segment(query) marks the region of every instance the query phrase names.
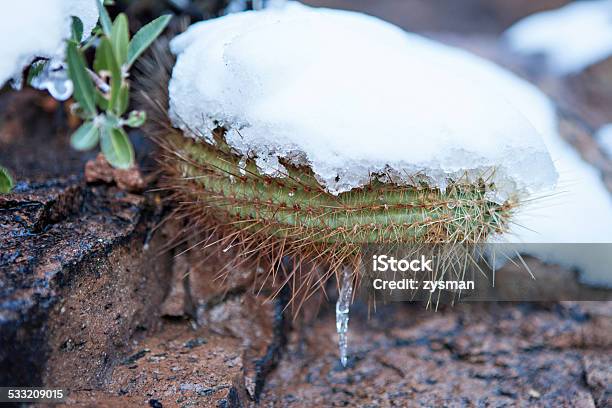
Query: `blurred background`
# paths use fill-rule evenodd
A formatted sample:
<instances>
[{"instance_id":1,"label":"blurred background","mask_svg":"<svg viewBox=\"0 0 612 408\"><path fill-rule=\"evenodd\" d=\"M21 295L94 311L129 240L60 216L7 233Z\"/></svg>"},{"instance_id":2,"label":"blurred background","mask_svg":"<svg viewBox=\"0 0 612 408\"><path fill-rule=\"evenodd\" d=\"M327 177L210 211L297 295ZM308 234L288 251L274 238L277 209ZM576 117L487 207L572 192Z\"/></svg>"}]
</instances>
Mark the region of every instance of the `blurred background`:
<instances>
[{"instance_id":1,"label":"blurred background","mask_svg":"<svg viewBox=\"0 0 612 408\"><path fill-rule=\"evenodd\" d=\"M501 0L461 0L455 1L433 0L383 0L379 1L357 0L309 0L304 3L315 6L337 8L364 12L376 16L393 23L409 31L422 32L454 32L464 34L480 34L499 35L512 24L522 18L536 12L558 8L571 2L567 0L519 0L510 2Z\"/></svg>"}]
</instances>

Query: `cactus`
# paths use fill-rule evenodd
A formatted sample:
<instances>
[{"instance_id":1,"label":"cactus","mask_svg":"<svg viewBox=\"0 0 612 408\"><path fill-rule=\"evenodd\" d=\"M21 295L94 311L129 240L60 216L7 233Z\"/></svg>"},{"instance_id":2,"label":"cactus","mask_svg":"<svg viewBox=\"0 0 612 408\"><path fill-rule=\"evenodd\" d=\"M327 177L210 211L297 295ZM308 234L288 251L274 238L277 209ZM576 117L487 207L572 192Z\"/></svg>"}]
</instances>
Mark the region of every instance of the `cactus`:
<instances>
[{"instance_id":1,"label":"cactus","mask_svg":"<svg viewBox=\"0 0 612 408\"><path fill-rule=\"evenodd\" d=\"M497 204L486 199L488 187L483 180L475 185L460 181L453 182L444 192L421 183L418 187L383 183L374 178L368 186L343 193L337 196L330 194L319 184L309 168L294 166L287 162L283 163L288 171L279 178L260 174L253 159L246 160L232 153L223 140L223 130L216 130L216 145L194 141L178 134L173 138L176 166L172 171L184 194L195 203L207 206L214 218L240 224L250 234L263 234L307 244L318 245L341 245L390 244L482 242L492 233L499 233L504 230L512 203Z\"/></svg>"},{"instance_id":2,"label":"cactus","mask_svg":"<svg viewBox=\"0 0 612 408\"><path fill-rule=\"evenodd\" d=\"M467 177L451 181L443 192L415 179L413 185L394 184L373 175L367 186L336 195L327 192L307 166L296 166L286 160L279 159L287 170L286 174L271 176L260 173L253 158L244 158L235 153L225 141L223 128L217 128L212 134L214 143L188 137L180 130L173 127L168 118L168 78L173 61L161 44L152 50L153 54L141 67L144 73L140 83L142 103L147 106L152 120L147 130L164 152L160 160L163 172L162 187L171 192L169 199L175 208L172 218L187 220L183 234L175 241L199 239L200 248L231 248L253 266L266 265L274 282L283 256L293 260L293 269L287 272L282 282L293 285L293 298L297 298L296 287L306 293L317 287L323 287L327 279L335 275L340 282L340 272L346 264L358 271L363 245L477 244L486 242L491 235L505 232L518 203L515 199L498 204L487 197L496 187L487 181L492 174L483 174L478 182L469 181ZM303 274L304 267L315 274ZM226 267L219 273L232 273Z\"/></svg>"},{"instance_id":3,"label":"cactus","mask_svg":"<svg viewBox=\"0 0 612 408\"><path fill-rule=\"evenodd\" d=\"M237 248L236 253L261 265L263 259L270 270L268 274L275 282L279 261L287 255L299 265L307 265L316 276L299 273L306 282L293 282L293 297L307 296L334 275L338 278L342 267L348 264L355 272L358 268L363 245L438 244L476 244L485 242L490 235L504 232L516 205L513 201L498 204L487 199L487 191L496 187L481 180L478 184L456 179L443 192L422 183L417 186L400 185L380 182L374 175L367 186L336 195L330 194L318 182L310 169L283 162L288 174L275 177L261 174L253 159L245 159L233 153L223 138L224 130L220 128L214 132L215 144L189 138L176 129L167 128L160 140L166 152L162 161L166 176L164 185L173 192L172 201L178 203L177 216L188 219L188 229L216 236L203 241L210 247L214 243L223 248ZM295 278L295 268L284 277L286 283Z\"/></svg>"}]
</instances>

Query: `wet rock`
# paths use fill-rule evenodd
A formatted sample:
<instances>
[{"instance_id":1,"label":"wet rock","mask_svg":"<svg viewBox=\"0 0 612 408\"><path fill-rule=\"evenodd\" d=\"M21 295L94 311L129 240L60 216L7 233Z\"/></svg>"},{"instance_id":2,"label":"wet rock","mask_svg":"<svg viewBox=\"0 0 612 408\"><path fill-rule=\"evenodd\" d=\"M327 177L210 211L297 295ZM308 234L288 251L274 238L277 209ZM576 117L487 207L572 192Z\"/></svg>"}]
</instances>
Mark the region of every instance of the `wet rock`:
<instances>
[{"instance_id":1,"label":"wet rock","mask_svg":"<svg viewBox=\"0 0 612 408\"><path fill-rule=\"evenodd\" d=\"M7 241L16 237L42 232L48 226L58 222L78 211L83 201L83 189L76 177L65 179L50 180L44 183L29 184L21 182L14 188L14 193L0 196L0 215L3 228L0 232L0 237Z\"/></svg>"},{"instance_id":2,"label":"wet rock","mask_svg":"<svg viewBox=\"0 0 612 408\"><path fill-rule=\"evenodd\" d=\"M185 254L189 266L187 274L190 298L195 308L200 309L213 305L224 299L228 294L239 293L247 289L251 289L255 274L254 270L241 264L242 258L238 257L234 250L223 251L217 244L205 249L198 248L197 242L211 242L201 237L197 240L191 240L187 245L192 249Z\"/></svg>"},{"instance_id":3,"label":"wet rock","mask_svg":"<svg viewBox=\"0 0 612 408\"><path fill-rule=\"evenodd\" d=\"M190 267L185 254L179 254L173 258L171 288L161 306L162 315L168 317L180 317L193 315L193 310L188 284L188 278Z\"/></svg>"},{"instance_id":4,"label":"wet rock","mask_svg":"<svg viewBox=\"0 0 612 408\"><path fill-rule=\"evenodd\" d=\"M158 400L154 399L150 399L149 402L149 406L153 408L163 408L163 405Z\"/></svg>"},{"instance_id":5,"label":"wet rock","mask_svg":"<svg viewBox=\"0 0 612 408\"><path fill-rule=\"evenodd\" d=\"M581 381L585 373L582 362L586 351L571 346L560 348L547 348L545 339L551 336L582 331L587 322L577 322L546 307L507 304L503 305L468 304L444 309L438 312L424 310L423 305L392 304L380 307L370 320L365 305L353 307L356 313L351 317L350 352L353 357L352 365L344 371L338 364L333 310L329 309L305 333L305 338L292 337L279 367L268 379L261 399L273 404L299 406L339 405L356 406L480 406L530 406L534 404L541 406L595 406L595 394ZM592 365L592 382L599 390L607 379ZM599 371L607 362L601 360ZM607 347L601 354L610 354Z\"/></svg>"},{"instance_id":6,"label":"wet rock","mask_svg":"<svg viewBox=\"0 0 612 408\"><path fill-rule=\"evenodd\" d=\"M268 300L263 296L257 296L248 293L229 299L207 310L201 310L198 317L201 325L214 332L240 340L243 349L241 357L243 369L243 385L250 399L257 401L265 383L265 378L277 364L281 356L286 340L286 334L288 327L285 316L286 299L282 296L273 301Z\"/></svg>"},{"instance_id":7,"label":"wet rock","mask_svg":"<svg viewBox=\"0 0 612 408\"><path fill-rule=\"evenodd\" d=\"M0 198L0 311L0 383L8 385L66 385L95 388L102 385L105 377L120 356L129 351L129 339L147 328L152 329L158 324L158 308L168 286L168 258L152 256L160 245L160 237L154 237L148 252L143 249L151 213L144 197L131 195L115 188L85 186L76 178L48 180L44 183L21 183L13 193Z\"/></svg>"},{"instance_id":8,"label":"wet rock","mask_svg":"<svg viewBox=\"0 0 612 408\"><path fill-rule=\"evenodd\" d=\"M192 339L184 343L184 347L190 349L197 347L201 345L206 344L206 340L205 339L201 337L197 337L197 338Z\"/></svg>"},{"instance_id":9,"label":"wet rock","mask_svg":"<svg viewBox=\"0 0 612 408\"><path fill-rule=\"evenodd\" d=\"M134 363L142 358L148 353L151 351L148 349L142 349L123 360L122 365L126 365L130 366L134 364Z\"/></svg>"},{"instance_id":10,"label":"wet rock","mask_svg":"<svg viewBox=\"0 0 612 408\"><path fill-rule=\"evenodd\" d=\"M584 357L585 376L586 382L592 391L594 400L597 407L607 407L612 406L612 356L609 352L601 351L593 351L586 354Z\"/></svg>"},{"instance_id":11,"label":"wet rock","mask_svg":"<svg viewBox=\"0 0 612 408\"><path fill-rule=\"evenodd\" d=\"M77 152L69 147L69 135L74 126L66 112L67 105L51 101L45 93L26 89L21 92L2 92L0 98L0 159L13 173L17 183L12 193L0 196L0 385L56 385L72 389L101 387L111 369L131 352L130 340L154 331L159 324L159 305L169 285L170 260L168 254L159 252L164 234L151 235L150 230L158 221L160 207L158 197L131 194L112 186L85 184L82 173L84 164L94 153ZM142 160L150 151L137 135L131 135Z\"/></svg>"}]
</instances>

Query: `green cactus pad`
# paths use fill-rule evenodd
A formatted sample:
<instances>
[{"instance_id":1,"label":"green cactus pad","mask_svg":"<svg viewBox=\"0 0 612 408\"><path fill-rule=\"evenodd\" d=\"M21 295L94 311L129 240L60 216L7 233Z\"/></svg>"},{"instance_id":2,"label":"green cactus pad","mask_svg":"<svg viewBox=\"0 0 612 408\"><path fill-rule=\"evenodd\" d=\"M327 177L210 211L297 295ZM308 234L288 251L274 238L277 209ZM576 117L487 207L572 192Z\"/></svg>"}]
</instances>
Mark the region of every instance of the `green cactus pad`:
<instances>
[{"instance_id":1,"label":"green cactus pad","mask_svg":"<svg viewBox=\"0 0 612 408\"><path fill-rule=\"evenodd\" d=\"M430 188L421 183L417 186L396 185L380 182L375 175L368 186L346 192L336 196L326 192L307 167L297 167L284 162L288 174L271 177L260 174L253 160L245 160L232 153L218 131L215 145L188 139L181 135L171 136L171 160L174 186L180 185L180 191L193 207L201 206L228 226L232 224L251 234L265 233L284 240L316 245L335 244L357 245L374 244L447 243L483 243L491 234L504 232L513 207L511 203L498 204L487 199L487 189L495 188L484 181L474 184L456 180L444 191Z\"/></svg>"}]
</instances>

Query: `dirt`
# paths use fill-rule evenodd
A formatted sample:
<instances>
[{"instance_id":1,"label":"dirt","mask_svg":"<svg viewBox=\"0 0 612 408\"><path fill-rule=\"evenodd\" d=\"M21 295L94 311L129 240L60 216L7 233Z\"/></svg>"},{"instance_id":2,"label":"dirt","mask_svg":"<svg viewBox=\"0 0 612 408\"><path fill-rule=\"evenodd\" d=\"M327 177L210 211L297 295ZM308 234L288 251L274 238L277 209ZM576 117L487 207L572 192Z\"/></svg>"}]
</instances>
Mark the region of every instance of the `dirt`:
<instances>
[{"instance_id":1,"label":"dirt","mask_svg":"<svg viewBox=\"0 0 612 408\"><path fill-rule=\"evenodd\" d=\"M229 298L209 311L207 324L198 327L186 320L167 320L159 333L142 341L132 343L133 353L124 358L115 368L102 391L79 390L71 393L65 405L88 406L102 406L135 401L141 404L158 404L166 406L194 407L198 406L227 407L243 406L259 399L266 376L276 362L285 341L285 320L281 312L283 307L281 300L270 303L249 293Z\"/></svg>"}]
</instances>

